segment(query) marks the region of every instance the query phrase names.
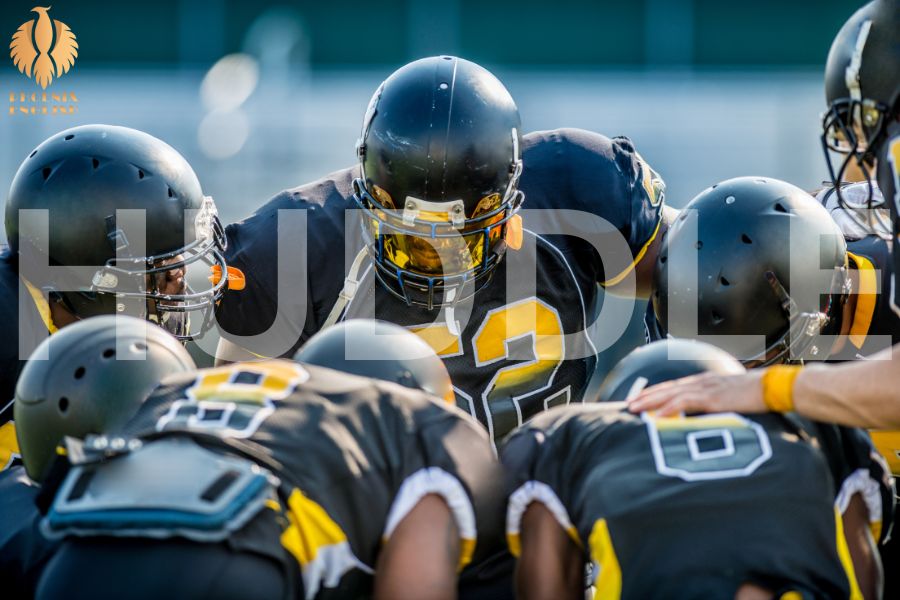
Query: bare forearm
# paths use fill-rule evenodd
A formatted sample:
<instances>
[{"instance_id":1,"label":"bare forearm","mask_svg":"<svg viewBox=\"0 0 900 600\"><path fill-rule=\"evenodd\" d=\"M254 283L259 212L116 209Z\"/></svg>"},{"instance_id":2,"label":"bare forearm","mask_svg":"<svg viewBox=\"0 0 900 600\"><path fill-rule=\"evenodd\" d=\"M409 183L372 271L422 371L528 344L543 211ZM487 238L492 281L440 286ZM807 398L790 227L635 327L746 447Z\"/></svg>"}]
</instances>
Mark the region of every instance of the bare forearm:
<instances>
[{"instance_id":1,"label":"bare forearm","mask_svg":"<svg viewBox=\"0 0 900 600\"><path fill-rule=\"evenodd\" d=\"M795 410L799 413L816 420L839 423L845 425L872 428L891 428L900 427L900 355L890 359L892 350L900 353L900 346L875 355L872 360L859 361L838 365L817 365L804 368L796 378L793 389L793 399Z\"/></svg>"}]
</instances>

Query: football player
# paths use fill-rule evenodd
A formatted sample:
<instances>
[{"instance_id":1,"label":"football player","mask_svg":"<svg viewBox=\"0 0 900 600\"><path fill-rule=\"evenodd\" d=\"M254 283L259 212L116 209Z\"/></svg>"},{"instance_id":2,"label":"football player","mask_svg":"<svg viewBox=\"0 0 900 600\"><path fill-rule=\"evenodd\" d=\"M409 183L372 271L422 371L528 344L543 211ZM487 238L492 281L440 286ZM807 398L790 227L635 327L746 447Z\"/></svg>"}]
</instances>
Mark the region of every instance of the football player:
<instances>
[{"instance_id":1,"label":"football player","mask_svg":"<svg viewBox=\"0 0 900 600\"><path fill-rule=\"evenodd\" d=\"M431 349L416 336L397 326L367 324L335 328L310 341L299 356L326 364L337 358L343 368L363 361L342 362L348 345L374 347L382 358L382 374L399 382L378 381L316 365L282 360L236 364L168 377L124 427L102 426L105 435L67 443L67 457L54 463L44 485L55 494L43 525L48 536L65 538L42 574L37 598L53 598L77 592L90 597L313 597L455 598L458 571L496 548L485 540L502 540L502 477L487 434L471 417L423 389L446 390L449 376ZM23 460L28 468L54 453L54 438L68 426L65 416L55 411L57 394L21 406L36 417L27 435L38 443L23 445ZM96 369L102 378L91 381L102 389L119 381L120 360L108 360ZM96 409L89 387L69 387L69 403ZM119 396L129 396L127 385L118 385ZM399 364L417 355L417 364Z\"/></svg>"},{"instance_id":2,"label":"football player","mask_svg":"<svg viewBox=\"0 0 900 600\"><path fill-rule=\"evenodd\" d=\"M15 415L23 455L28 457L24 465L16 465L0 473L0 579L5 597L33 598L41 570L57 546L39 531L40 516L36 503L40 493L37 483L43 481L54 452L53 446L66 435L79 437L100 433L108 426L121 426L136 412L139 405L166 375L193 370L195 365L185 349L173 337L146 321L128 317L102 316L76 322L52 337L52 344L42 346L50 351L49 360L33 360L28 363L17 385ZM81 400L85 394L90 395L90 402Z\"/></svg>"},{"instance_id":3,"label":"football player","mask_svg":"<svg viewBox=\"0 0 900 600\"><path fill-rule=\"evenodd\" d=\"M204 196L192 168L178 152L160 140L137 130L105 125L90 125L68 129L49 138L30 153L15 175L7 201L5 225L9 248L0 253L0 314L4 315L0 362L0 468L9 465L18 452L11 412L15 385L25 359L46 336L78 320L102 314L131 314L154 321L179 337L189 337L189 314L202 316L194 320L193 334L211 326L212 306L222 293L226 278L208 289L193 291L184 279L190 264L214 265L219 272L224 272L224 240L212 199Z\"/></svg>"},{"instance_id":4,"label":"football player","mask_svg":"<svg viewBox=\"0 0 900 600\"><path fill-rule=\"evenodd\" d=\"M900 254L896 240L900 227L900 99L900 3L895 0L876 0L861 8L845 23L832 44L825 72L826 95L829 107L823 120L823 141L836 196L843 209L849 204L870 210L861 218L845 220L857 232L847 245L856 258L860 282L867 278L869 294L860 294L851 335L851 353L873 359L835 368L780 366L730 377L704 376L654 388L634 401L632 410L659 410L661 415L679 412L735 410L746 412L795 410L811 418L873 429L872 437L896 477L900 470L900 437L894 429L900 428L900 407L896 394L900 370L890 363L895 346L874 354L865 351L872 333L884 335L878 346L900 343L896 310L898 289L894 277L900 267ZM885 597L896 597L900 591L900 550L896 536L880 549L886 568ZM848 167L854 165L864 172L864 182L845 187L842 182ZM829 148L846 154L837 170L832 166ZM878 218L885 208L878 201L879 188L891 218ZM850 189L859 194L855 202L845 197ZM877 175L877 188L871 180L873 169ZM879 279L874 276L872 268L882 271ZM846 213L857 212L853 206Z\"/></svg>"},{"instance_id":5,"label":"football player","mask_svg":"<svg viewBox=\"0 0 900 600\"><path fill-rule=\"evenodd\" d=\"M481 421L496 439L545 407L579 400L594 366L595 349L583 330L600 282L612 291L645 293L660 233L664 229L662 181L637 153L630 141L577 130L561 130L523 135L516 105L500 81L478 65L448 55L415 61L392 74L375 92L366 114L358 150L359 164L297 189L280 194L246 220L227 227L229 264L246 276L246 289L223 299L216 312L227 339L220 346L218 358L230 360L289 354L312 334L334 321L372 316L405 326L420 335L444 358L453 379L458 405ZM522 208L569 209L594 219L581 227L595 230L597 247L615 246L621 251L600 255L596 246L569 233L580 221L570 215L555 223L551 211L518 211ZM290 216L304 208L305 230ZM337 256L347 257L347 275L335 264ZM301 281L300 290L287 290L294 278ZM305 269L284 256L301 256Z\"/></svg>"},{"instance_id":6,"label":"football player","mask_svg":"<svg viewBox=\"0 0 900 600\"><path fill-rule=\"evenodd\" d=\"M829 343L820 336L844 334L838 344L861 329L857 320L868 326L873 307L856 293L864 273L850 268L848 259L862 260L847 252L847 245L840 229L812 196L787 182L761 177L741 177L715 184L690 201L665 236L654 273L652 301L646 319L649 340L669 337L717 337L708 339L740 359L748 367L809 358L826 358L832 351ZM818 249L819 262L800 262L800 257ZM860 335L851 338L854 345L866 341L865 327ZM868 284L865 291L871 295L874 284Z\"/></svg>"},{"instance_id":7,"label":"football player","mask_svg":"<svg viewBox=\"0 0 900 600\"><path fill-rule=\"evenodd\" d=\"M818 359L843 360L868 357L900 340L900 321L891 309L890 294L893 269L891 263L890 225L883 217L881 187L889 200L896 195L894 163L891 159L891 130L899 130L900 64L900 2L877 0L858 10L839 31L829 53L825 76L825 87L828 109L823 118L822 138L833 186L822 194L822 202L835 216L847 241L849 273L852 291L841 313L829 316L830 323L841 322L840 330L849 336L838 340L834 348L818 348ZM722 246L712 229L728 226L720 214L741 212L737 204L717 208L716 190L707 190L709 210L719 210L715 215L700 215L703 249L696 251L704 276L699 283L703 291L700 325L700 334L732 333L737 331L781 335L788 323L771 310L771 295L758 288L764 269L770 269L782 280L787 277L786 216L777 238L781 243L757 245L752 254L742 253L742 261L725 255L729 252L740 252L740 243ZM666 301L682 290L684 282L668 281L664 264L657 267L659 300L655 305L656 319L648 319L651 338L667 332L665 324L655 333L654 321L665 323ZM725 235L733 239L737 233L753 238L755 233L743 229L761 227L762 215L743 215L748 222L732 226ZM863 182L845 185L845 172L855 165L865 176ZM737 269L749 269L734 286L723 285L721 279L732 282ZM842 153L845 157L835 169L829 151ZM769 316L760 325L747 322L761 312ZM715 318L712 312L732 311L724 321ZM799 306L798 312L819 313L814 306ZM880 186L874 185L871 175L876 164ZM801 250L811 239L791 244ZM805 274L804 263L795 267L796 274ZM680 242L682 252L690 243L685 239ZM875 208L864 215L858 209ZM777 219L777 215L768 215L769 223ZM833 261L826 265L809 265L831 268ZM705 217L715 221L705 226ZM749 286L754 292L742 293Z\"/></svg>"},{"instance_id":8,"label":"football player","mask_svg":"<svg viewBox=\"0 0 900 600\"><path fill-rule=\"evenodd\" d=\"M506 527L510 547L519 557L516 580L520 598L583 598L585 563L593 563L596 598L643 597L711 598L879 598L880 566L872 541L886 534L894 502L885 467L863 432L813 422L791 415L744 416L734 413L667 418L623 412L624 401L644 386L699 372L732 374L744 371L738 362L714 346L689 340L666 340L633 351L610 374L600 390L601 400L614 402L556 408L532 419L506 441L500 453L512 485Z\"/></svg>"}]
</instances>

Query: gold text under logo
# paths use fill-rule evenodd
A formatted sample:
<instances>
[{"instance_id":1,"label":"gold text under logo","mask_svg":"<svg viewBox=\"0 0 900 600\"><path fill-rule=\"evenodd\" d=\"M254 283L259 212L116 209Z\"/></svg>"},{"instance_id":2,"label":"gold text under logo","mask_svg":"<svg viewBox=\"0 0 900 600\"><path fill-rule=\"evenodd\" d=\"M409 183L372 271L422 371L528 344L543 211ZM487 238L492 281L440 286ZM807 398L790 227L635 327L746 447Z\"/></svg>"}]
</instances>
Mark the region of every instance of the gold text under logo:
<instances>
[{"instance_id":1,"label":"gold text under logo","mask_svg":"<svg viewBox=\"0 0 900 600\"><path fill-rule=\"evenodd\" d=\"M46 89L54 79L60 77L69 71L78 55L78 45L75 35L67 25L58 20L51 19L48 13L51 7L35 7L31 10L38 15L35 19L26 22L20 26L13 36L10 46L11 51L10 55L16 67L29 78L33 78L42 89Z\"/></svg>"},{"instance_id":2,"label":"gold text under logo","mask_svg":"<svg viewBox=\"0 0 900 600\"><path fill-rule=\"evenodd\" d=\"M9 92L9 115L70 115L76 113L78 100L74 92L53 93L41 92Z\"/></svg>"}]
</instances>

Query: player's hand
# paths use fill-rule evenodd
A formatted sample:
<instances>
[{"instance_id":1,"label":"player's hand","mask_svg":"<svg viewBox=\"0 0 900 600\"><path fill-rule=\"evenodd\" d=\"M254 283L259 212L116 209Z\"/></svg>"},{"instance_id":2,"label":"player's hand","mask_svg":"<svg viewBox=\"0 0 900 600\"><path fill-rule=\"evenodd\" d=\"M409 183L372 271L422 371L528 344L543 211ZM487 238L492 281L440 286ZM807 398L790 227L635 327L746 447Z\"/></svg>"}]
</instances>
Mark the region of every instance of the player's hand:
<instances>
[{"instance_id":1,"label":"player's hand","mask_svg":"<svg viewBox=\"0 0 900 600\"><path fill-rule=\"evenodd\" d=\"M712 373L705 373L659 384L646 389L628 403L628 409L632 412L656 411L661 416L669 416L681 413L702 413L719 412L760 413L768 410L763 400L761 383L762 369L736 375L720 375Z\"/></svg>"}]
</instances>

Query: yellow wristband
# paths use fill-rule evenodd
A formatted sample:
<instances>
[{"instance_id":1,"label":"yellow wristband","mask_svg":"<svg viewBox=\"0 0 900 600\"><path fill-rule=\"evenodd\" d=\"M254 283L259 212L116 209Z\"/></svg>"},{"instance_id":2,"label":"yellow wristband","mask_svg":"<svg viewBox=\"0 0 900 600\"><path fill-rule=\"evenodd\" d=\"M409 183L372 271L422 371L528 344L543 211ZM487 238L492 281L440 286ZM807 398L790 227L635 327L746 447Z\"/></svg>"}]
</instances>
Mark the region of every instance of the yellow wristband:
<instances>
[{"instance_id":1,"label":"yellow wristband","mask_svg":"<svg viewBox=\"0 0 900 600\"><path fill-rule=\"evenodd\" d=\"M775 412L789 412L794 409L793 400L793 387L794 381L801 370L801 366L778 365L767 368L764 372L762 378L762 388L763 400L768 409Z\"/></svg>"}]
</instances>

